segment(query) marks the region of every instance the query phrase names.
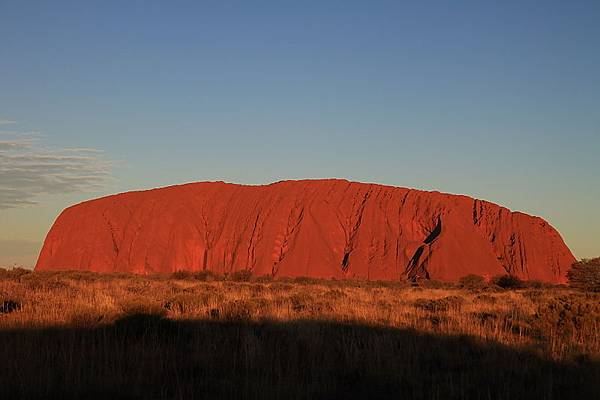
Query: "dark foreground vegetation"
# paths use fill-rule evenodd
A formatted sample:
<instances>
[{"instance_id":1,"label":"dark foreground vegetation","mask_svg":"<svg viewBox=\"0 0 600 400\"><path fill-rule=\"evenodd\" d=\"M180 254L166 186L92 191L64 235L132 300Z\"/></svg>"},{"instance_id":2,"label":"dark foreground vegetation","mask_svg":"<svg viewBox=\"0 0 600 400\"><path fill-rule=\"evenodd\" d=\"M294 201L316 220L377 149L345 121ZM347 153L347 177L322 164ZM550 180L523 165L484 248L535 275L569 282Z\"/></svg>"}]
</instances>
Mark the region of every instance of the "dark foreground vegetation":
<instances>
[{"instance_id":1,"label":"dark foreground vegetation","mask_svg":"<svg viewBox=\"0 0 600 400\"><path fill-rule=\"evenodd\" d=\"M600 257L593 259L585 259L575 263L569 271L568 274L568 278L571 286L577 288L588 291L600 292Z\"/></svg>"},{"instance_id":2,"label":"dark foreground vegetation","mask_svg":"<svg viewBox=\"0 0 600 400\"><path fill-rule=\"evenodd\" d=\"M10 330L1 333L2 398L181 398L321 398L490 399L597 398L600 375L597 363L581 360L568 363L552 362L527 351L514 349L494 343L483 343L472 338L425 334L412 330L310 320L281 322L219 321L175 321L147 315L131 315L109 325L90 329L56 328Z\"/></svg>"},{"instance_id":3,"label":"dark foreground vegetation","mask_svg":"<svg viewBox=\"0 0 600 400\"><path fill-rule=\"evenodd\" d=\"M46 273L0 270L0 398L86 399L295 398L506 399L597 399L600 388L600 294L593 291L520 282L504 278L489 282L471 275L455 285L426 282L415 285L400 282L320 281L302 278L278 280L258 279L244 274L228 278L180 273L170 277L96 274L76 272Z\"/></svg>"}]
</instances>

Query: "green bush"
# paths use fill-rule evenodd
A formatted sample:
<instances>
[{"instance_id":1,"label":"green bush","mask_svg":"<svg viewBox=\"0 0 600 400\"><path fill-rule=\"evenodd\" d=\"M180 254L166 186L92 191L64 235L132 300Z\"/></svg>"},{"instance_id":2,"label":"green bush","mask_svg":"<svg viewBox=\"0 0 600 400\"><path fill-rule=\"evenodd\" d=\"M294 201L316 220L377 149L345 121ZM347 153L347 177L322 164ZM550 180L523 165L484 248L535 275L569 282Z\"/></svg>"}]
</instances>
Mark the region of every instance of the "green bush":
<instances>
[{"instance_id":1,"label":"green bush","mask_svg":"<svg viewBox=\"0 0 600 400\"><path fill-rule=\"evenodd\" d=\"M583 290L595 292L600 292L600 257L593 259L585 259L575 263L567 273L567 277L571 286Z\"/></svg>"}]
</instances>

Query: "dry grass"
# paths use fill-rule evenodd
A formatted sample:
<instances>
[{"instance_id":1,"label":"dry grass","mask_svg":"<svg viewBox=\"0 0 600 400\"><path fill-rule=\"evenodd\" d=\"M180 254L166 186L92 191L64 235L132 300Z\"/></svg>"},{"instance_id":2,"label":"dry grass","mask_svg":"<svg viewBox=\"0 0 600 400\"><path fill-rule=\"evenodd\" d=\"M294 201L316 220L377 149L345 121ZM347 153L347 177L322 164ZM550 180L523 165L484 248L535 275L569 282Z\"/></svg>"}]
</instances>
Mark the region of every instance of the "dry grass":
<instances>
[{"instance_id":1,"label":"dry grass","mask_svg":"<svg viewBox=\"0 0 600 400\"><path fill-rule=\"evenodd\" d=\"M247 276L226 280L206 274L194 276L180 272L172 277L92 274L79 272L39 273L0 271L0 307L10 304L10 310L0 313L1 368L0 397L92 397L92 390L101 390L99 398L121 394L124 398L255 397L313 398L318 397L396 397L400 389L406 398L562 398L597 393L600 376L600 294L582 292L563 287L543 287L506 290L471 279L456 286L430 283L419 286L381 282L253 279Z\"/></svg>"}]
</instances>

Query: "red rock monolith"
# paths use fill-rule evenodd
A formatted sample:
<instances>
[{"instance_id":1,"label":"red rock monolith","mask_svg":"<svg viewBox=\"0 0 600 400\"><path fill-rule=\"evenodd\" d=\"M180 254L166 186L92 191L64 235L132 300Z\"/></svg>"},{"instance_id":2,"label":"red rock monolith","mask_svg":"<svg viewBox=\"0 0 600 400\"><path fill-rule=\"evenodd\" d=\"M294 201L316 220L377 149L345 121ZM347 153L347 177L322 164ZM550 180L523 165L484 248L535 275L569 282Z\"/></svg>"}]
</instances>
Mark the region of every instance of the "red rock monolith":
<instances>
[{"instance_id":1,"label":"red rock monolith","mask_svg":"<svg viewBox=\"0 0 600 400\"><path fill-rule=\"evenodd\" d=\"M103 272L168 273L179 270L228 273L249 268L254 275L301 276L321 278L362 278L376 280L393 280L418 277L445 280L455 280L469 274L493 276L509 273L521 278L564 283L567 270L575 259L557 231L541 218L515 212L489 202L456 195L332 179L320 180L284 181L262 186L251 186L214 182L194 183L144 191L123 193L85 202L68 208L60 214L47 236L35 270L77 269Z\"/></svg>"}]
</instances>

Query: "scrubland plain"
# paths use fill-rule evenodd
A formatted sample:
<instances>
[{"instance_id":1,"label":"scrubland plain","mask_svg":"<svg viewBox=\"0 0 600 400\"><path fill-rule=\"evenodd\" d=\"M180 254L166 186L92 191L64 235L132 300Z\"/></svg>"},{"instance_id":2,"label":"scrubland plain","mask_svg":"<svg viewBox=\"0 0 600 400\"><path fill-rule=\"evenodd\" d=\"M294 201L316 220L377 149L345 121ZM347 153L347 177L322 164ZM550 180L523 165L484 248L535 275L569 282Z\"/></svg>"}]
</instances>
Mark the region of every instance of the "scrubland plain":
<instances>
[{"instance_id":1,"label":"scrubland plain","mask_svg":"<svg viewBox=\"0 0 600 400\"><path fill-rule=\"evenodd\" d=\"M176 273L170 276L145 276L75 272L36 272L0 269L0 398L129 398L150 399L227 398L287 398L528 399L597 398L600 388L600 293L537 283L524 284L506 277L491 283L472 275L455 284L426 281L413 284L405 282L325 281L302 278L277 280L240 273L223 278L206 273Z\"/></svg>"}]
</instances>

